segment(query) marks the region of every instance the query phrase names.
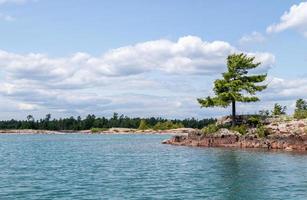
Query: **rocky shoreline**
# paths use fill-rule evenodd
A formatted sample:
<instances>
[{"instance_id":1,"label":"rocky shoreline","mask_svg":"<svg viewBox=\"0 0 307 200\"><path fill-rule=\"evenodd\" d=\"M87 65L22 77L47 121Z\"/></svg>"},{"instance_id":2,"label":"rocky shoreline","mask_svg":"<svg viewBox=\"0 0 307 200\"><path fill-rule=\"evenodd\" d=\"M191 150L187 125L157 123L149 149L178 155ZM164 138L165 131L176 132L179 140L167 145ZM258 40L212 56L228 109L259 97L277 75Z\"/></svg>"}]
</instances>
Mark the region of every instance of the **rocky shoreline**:
<instances>
[{"instance_id":1,"label":"rocky shoreline","mask_svg":"<svg viewBox=\"0 0 307 200\"><path fill-rule=\"evenodd\" d=\"M248 134L242 135L237 132L226 129L221 129L215 133L211 134L203 134L199 131L190 132L189 134L185 136L179 135L175 136L168 140L163 141L163 144L179 145L183 146L204 147L224 147L247 148L258 148L273 149L290 150L307 151L307 120L293 120L286 122L273 122L265 126L270 134L265 137L260 137L253 133L253 130L250 130Z\"/></svg>"}]
</instances>

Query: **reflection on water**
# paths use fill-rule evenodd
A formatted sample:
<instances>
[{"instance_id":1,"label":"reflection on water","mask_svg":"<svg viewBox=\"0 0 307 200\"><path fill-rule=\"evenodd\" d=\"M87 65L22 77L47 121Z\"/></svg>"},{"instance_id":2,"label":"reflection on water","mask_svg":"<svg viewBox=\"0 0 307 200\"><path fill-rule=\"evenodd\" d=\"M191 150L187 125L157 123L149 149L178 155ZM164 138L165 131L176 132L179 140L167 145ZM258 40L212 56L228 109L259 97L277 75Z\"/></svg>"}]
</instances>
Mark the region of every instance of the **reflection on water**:
<instances>
[{"instance_id":1,"label":"reflection on water","mask_svg":"<svg viewBox=\"0 0 307 200\"><path fill-rule=\"evenodd\" d=\"M197 148L170 146L160 144L161 141L170 136L150 135L0 135L0 141L0 199L227 199L231 200L244 199L307 199L307 157L305 153L269 151L263 150L248 150L213 148Z\"/></svg>"}]
</instances>

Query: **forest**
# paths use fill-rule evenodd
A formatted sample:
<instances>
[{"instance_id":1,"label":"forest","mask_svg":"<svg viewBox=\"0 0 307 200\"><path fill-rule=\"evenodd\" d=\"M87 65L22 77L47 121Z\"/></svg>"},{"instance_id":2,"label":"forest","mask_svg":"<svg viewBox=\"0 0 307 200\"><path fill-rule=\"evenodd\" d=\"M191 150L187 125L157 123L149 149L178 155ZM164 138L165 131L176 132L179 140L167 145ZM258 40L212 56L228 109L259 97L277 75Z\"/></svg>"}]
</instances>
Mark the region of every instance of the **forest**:
<instances>
[{"instance_id":1,"label":"forest","mask_svg":"<svg viewBox=\"0 0 307 200\"><path fill-rule=\"evenodd\" d=\"M105 129L110 128L139 128L141 121L145 121L149 127L154 127L155 125L167 122L170 122L176 125L180 124L181 127L190 128L198 128L200 129L209 124L213 123L217 120L212 118L206 119L197 119L193 118L183 119L175 119L171 120L160 118L150 117L152 118L131 118L127 116L123 115L119 115L118 113L114 113L112 117L108 118L104 117L98 117L92 114L87 115L84 119L79 116L77 118L73 117L56 119L52 119L51 114L47 114L45 118L40 119L36 120L32 115L28 115L25 120L15 120L15 119L0 121L0 129L23 129L46 130L87 130L95 128L101 128Z\"/></svg>"}]
</instances>

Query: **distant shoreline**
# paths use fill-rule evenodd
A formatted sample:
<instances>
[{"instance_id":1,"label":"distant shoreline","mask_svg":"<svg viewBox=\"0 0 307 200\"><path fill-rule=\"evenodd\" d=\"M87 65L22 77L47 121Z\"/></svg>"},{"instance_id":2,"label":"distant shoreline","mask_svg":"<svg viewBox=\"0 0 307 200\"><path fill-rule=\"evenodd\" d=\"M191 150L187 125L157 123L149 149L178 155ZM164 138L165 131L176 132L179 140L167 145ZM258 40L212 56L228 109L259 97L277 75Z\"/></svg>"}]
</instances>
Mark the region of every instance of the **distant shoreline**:
<instances>
[{"instance_id":1,"label":"distant shoreline","mask_svg":"<svg viewBox=\"0 0 307 200\"><path fill-rule=\"evenodd\" d=\"M53 135L70 134L105 134L103 135L112 134L123 134L121 135L128 134L155 134L176 135L187 135L191 133L199 131L200 130L189 128L182 128L166 130L155 130L151 129L145 130L132 129L124 128L113 128L106 130L102 131L94 132L90 130L45 130L24 129L14 129L0 130L0 135L3 134L16 134L20 135L39 134L43 134L50 135L55 134Z\"/></svg>"}]
</instances>

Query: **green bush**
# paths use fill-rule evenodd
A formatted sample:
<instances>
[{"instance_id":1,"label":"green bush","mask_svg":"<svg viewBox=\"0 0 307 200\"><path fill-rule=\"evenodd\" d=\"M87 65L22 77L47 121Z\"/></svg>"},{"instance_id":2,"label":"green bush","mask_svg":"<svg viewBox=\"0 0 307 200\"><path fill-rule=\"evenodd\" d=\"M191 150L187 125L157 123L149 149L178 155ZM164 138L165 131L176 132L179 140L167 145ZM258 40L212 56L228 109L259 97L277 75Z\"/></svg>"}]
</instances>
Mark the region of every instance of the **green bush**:
<instances>
[{"instance_id":1,"label":"green bush","mask_svg":"<svg viewBox=\"0 0 307 200\"><path fill-rule=\"evenodd\" d=\"M165 122L159 122L152 128L155 130L166 130L173 129L184 128L184 125L180 123L174 123L171 121L167 121Z\"/></svg>"},{"instance_id":2,"label":"green bush","mask_svg":"<svg viewBox=\"0 0 307 200\"><path fill-rule=\"evenodd\" d=\"M261 120L260 116L258 116L254 115L256 116L252 116L248 118L247 122L249 126L255 127L261 124Z\"/></svg>"},{"instance_id":3,"label":"green bush","mask_svg":"<svg viewBox=\"0 0 307 200\"><path fill-rule=\"evenodd\" d=\"M268 134L268 133L267 129L263 126L258 126L256 130L256 133L258 137L263 138L267 136Z\"/></svg>"},{"instance_id":4,"label":"green bush","mask_svg":"<svg viewBox=\"0 0 307 200\"><path fill-rule=\"evenodd\" d=\"M91 128L91 132L94 133L103 132L101 131L106 131L109 129L105 128Z\"/></svg>"},{"instance_id":5,"label":"green bush","mask_svg":"<svg viewBox=\"0 0 307 200\"><path fill-rule=\"evenodd\" d=\"M207 126L202 129L202 133L205 134L211 134L215 133L220 129L217 125L213 124L211 124Z\"/></svg>"},{"instance_id":6,"label":"green bush","mask_svg":"<svg viewBox=\"0 0 307 200\"><path fill-rule=\"evenodd\" d=\"M181 123L176 123L174 124L172 129L174 129L185 128L183 124Z\"/></svg>"},{"instance_id":7,"label":"green bush","mask_svg":"<svg viewBox=\"0 0 307 200\"><path fill-rule=\"evenodd\" d=\"M149 129L149 127L146 122L146 120L142 119L140 122L140 124L138 128L140 130L144 130Z\"/></svg>"},{"instance_id":8,"label":"green bush","mask_svg":"<svg viewBox=\"0 0 307 200\"><path fill-rule=\"evenodd\" d=\"M245 135L247 133L248 127L245 125L238 125L240 126L231 127L231 130L239 132L241 135Z\"/></svg>"},{"instance_id":9,"label":"green bush","mask_svg":"<svg viewBox=\"0 0 307 200\"><path fill-rule=\"evenodd\" d=\"M306 119L307 117L307 110L296 110L294 114L294 118L297 119Z\"/></svg>"},{"instance_id":10,"label":"green bush","mask_svg":"<svg viewBox=\"0 0 307 200\"><path fill-rule=\"evenodd\" d=\"M294 118L291 116L283 115L285 116L280 116L280 120L283 122L289 122L293 120Z\"/></svg>"}]
</instances>

